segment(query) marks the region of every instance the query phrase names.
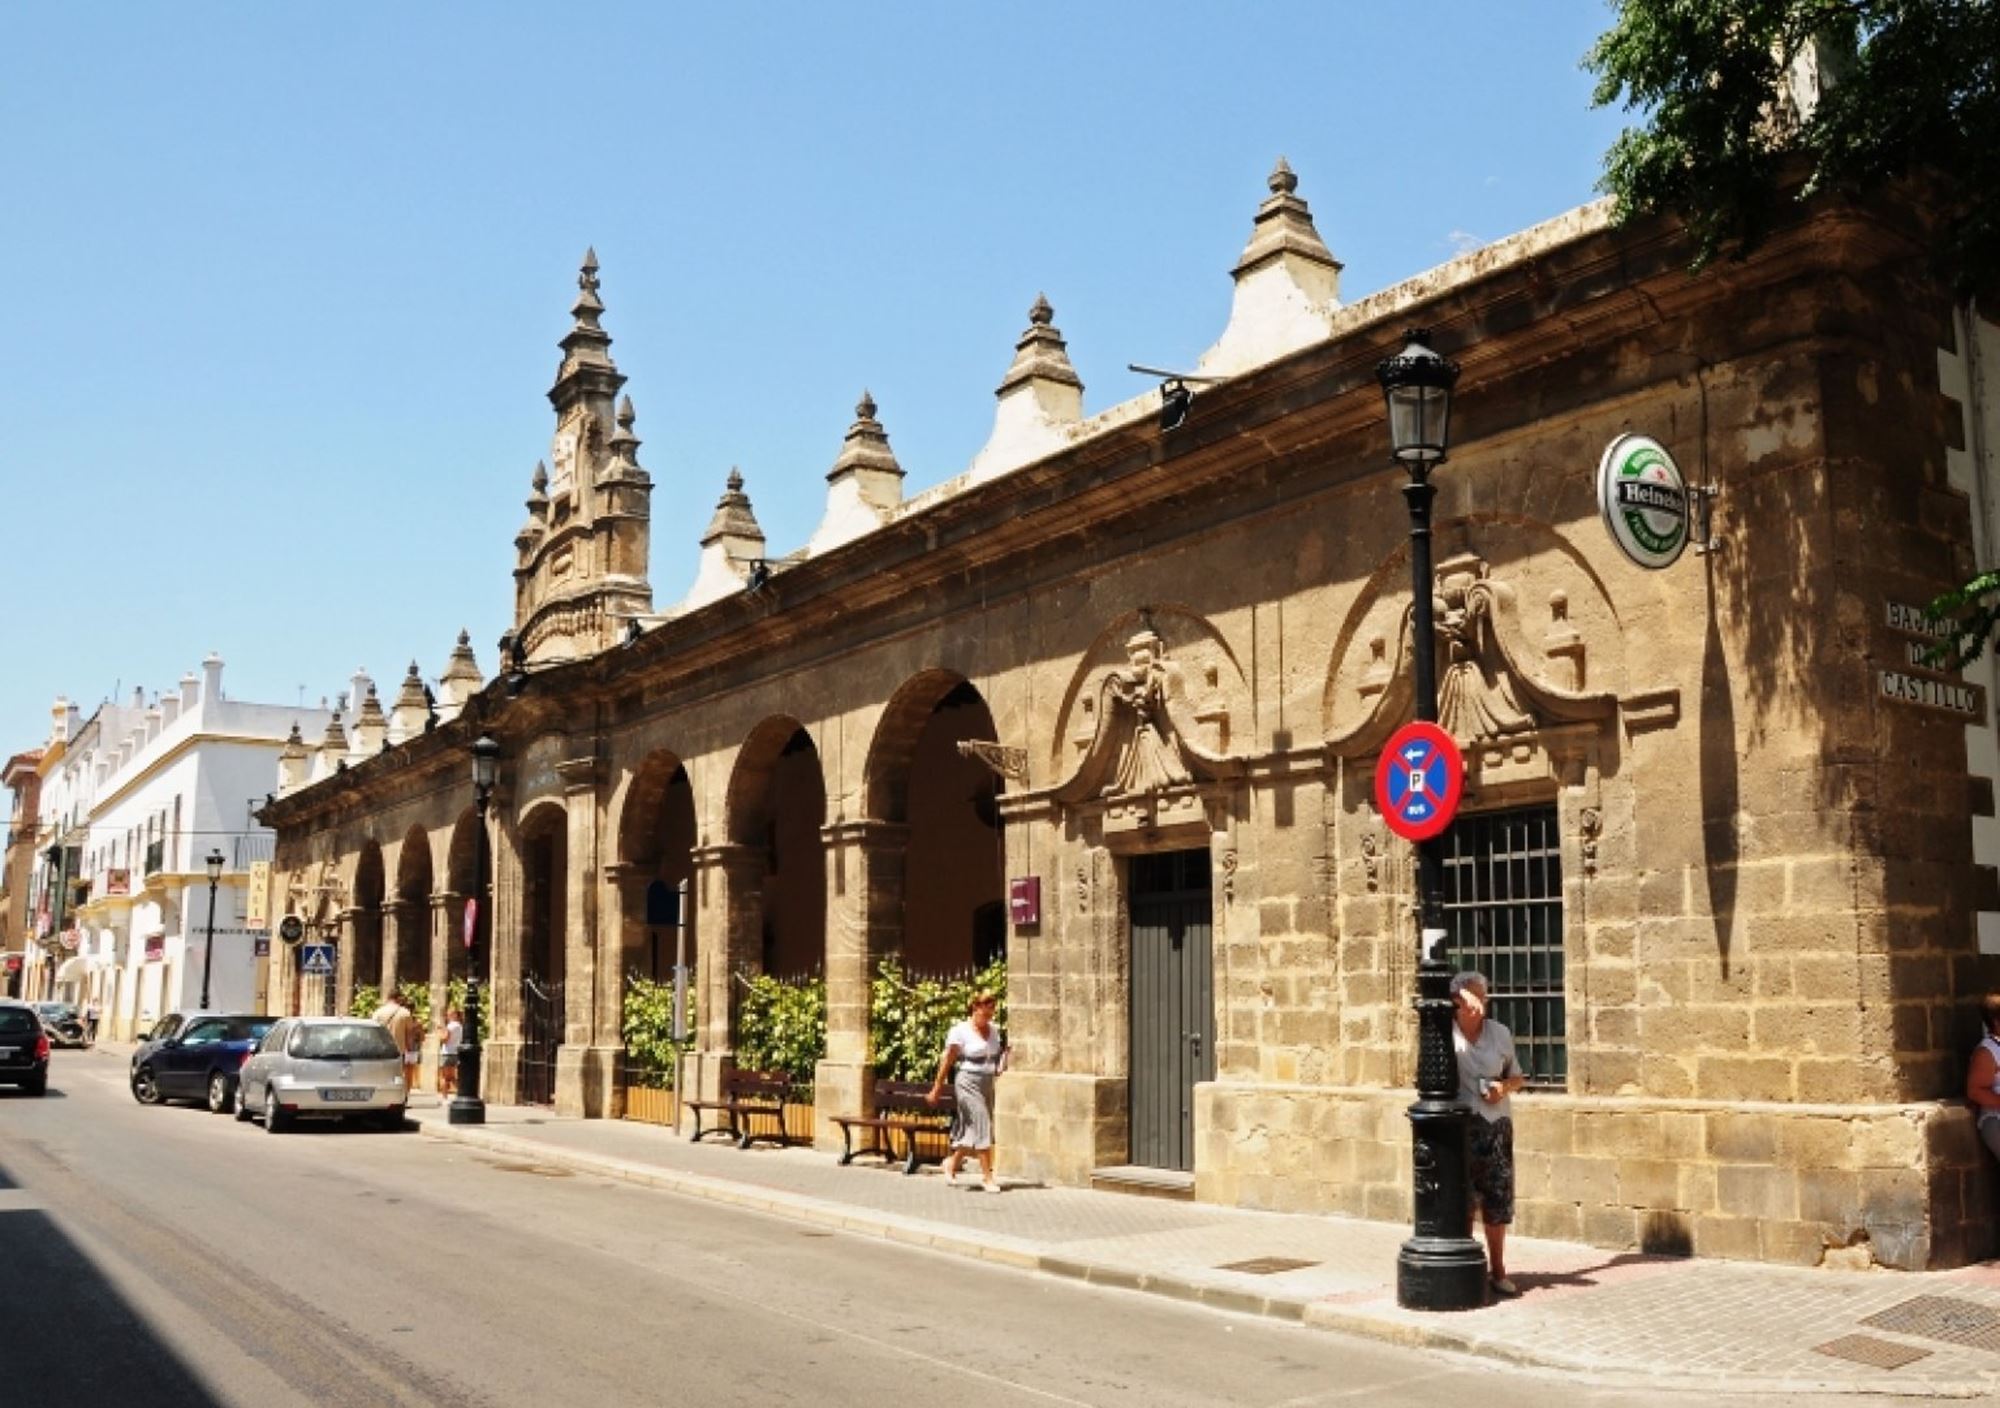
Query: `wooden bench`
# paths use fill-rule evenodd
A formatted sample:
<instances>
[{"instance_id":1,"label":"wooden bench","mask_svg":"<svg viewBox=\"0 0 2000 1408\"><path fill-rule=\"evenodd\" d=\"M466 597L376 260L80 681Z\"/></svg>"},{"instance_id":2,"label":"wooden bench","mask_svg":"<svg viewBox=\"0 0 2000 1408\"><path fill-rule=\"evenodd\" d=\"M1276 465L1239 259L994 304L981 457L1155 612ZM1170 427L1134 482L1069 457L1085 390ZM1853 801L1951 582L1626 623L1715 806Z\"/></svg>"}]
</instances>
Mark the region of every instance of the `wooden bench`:
<instances>
[{"instance_id":1,"label":"wooden bench","mask_svg":"<svg viewBox=\"0 0 2000 1408\"><path fill-rule=\"evenodd\" d=\"M863 1155L877 1155L892 1163L898 1158L895 1148L895 1135L900 1132L905 1139L904 1174L914 1174L922 1161L918 1149L918 1135L927 1132L944 1134L955 1107L955 1096L949 1088L942 1092L935 1106L928 1102L929 1083L879 1080L873 1084L873 1115L838 1115L831 1117L843 1135L843 1152L838 1162L843 1166ZM858 1149L853 1143L855 1129L867 1130L869 1142Z\"/></svg>"},{"instance_id":2,"label":"wooden bench","mask_svg":"<svg viewBox=\"0 0 2000 1408\"><path fill-rule=\"evenodd\" d=\"M785 1127L784 1107L792 1092L792 1076L783 1072L733 1070L725 1073L721 1100L685 1100L685 1108L693 1111L695 1123L689 1139L696 1142L706 1133L724 1132L732 1136L740 1149L748 1149L755 1139L773 1140L779 1143L789 1143ZM754 1134L751 1119L763 1116L775 1122L776 1133ZM726 1121L703 1131L703 1111L721 1111Z\"/></svg>"}]
</instances>

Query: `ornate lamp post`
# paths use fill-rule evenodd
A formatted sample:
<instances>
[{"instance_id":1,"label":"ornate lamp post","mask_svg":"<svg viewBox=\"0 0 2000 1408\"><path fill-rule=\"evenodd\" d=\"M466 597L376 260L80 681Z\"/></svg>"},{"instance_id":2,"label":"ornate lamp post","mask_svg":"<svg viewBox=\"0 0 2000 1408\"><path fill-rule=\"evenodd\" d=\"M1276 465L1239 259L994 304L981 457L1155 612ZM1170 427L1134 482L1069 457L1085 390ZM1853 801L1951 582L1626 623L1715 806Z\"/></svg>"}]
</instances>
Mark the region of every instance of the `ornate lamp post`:
<instances>
[{"instance_id":1,"label":"ornate lamp post","mask_svg":"<svg viewBox=\"0 0 2000 1408\"><path fill-rule=\"evenodd\" d=\"M471 747L476 823L476 847L474 892L467 902L473 905L473 925L459 1061L459 1089L448 1111L449 1124L484 1124L484 1104L481 1098L481 971L486 958L490 928L489 844L487 819L491 795L497 781L500 746L491 737L482 735Z\"/></svg>"},{"instance_id":2,"label":"ornate lamp post","mask_svg":"<svg viewBox=\"0 0 2000 1408\"><path fill-rule=\"evenodd\" d=\"M199 1010L206 1012L210 1006L212 961L217 888L226 861L219 849L211 849L205 860L209 891L207 929Z\"/></svg>"},{"instance_id":3,"label":"ornate lamp post","mask_svg":"<svg viewBox=\"0 0 2000 1408\"><path fill-rule=\"evenodd\" d=\"M1418 843L1419 961L1417 1101L1411 1108L1414 1208L1414 1231L1398 1252L1397 1297L1402 1307L1423 1310L1462 1310L1485 1303L1487 1259L1471 1235L1467 1108L1457 1101L1458 1077L1452 1034L1451 966L1443 950L1447 937L1442 898L1442 835ZM1436 491L1429 475L1447 456L1452 393L1460 368L1428 347L1427 329L1412 329L1401 353L1378 364L1377 373L1387 404L1391 455L1410 475L1404 490L1410 521L1416 717L1435 723L1438 715L1433 602L1432 506Z\"/></svg>"}]
</instances>

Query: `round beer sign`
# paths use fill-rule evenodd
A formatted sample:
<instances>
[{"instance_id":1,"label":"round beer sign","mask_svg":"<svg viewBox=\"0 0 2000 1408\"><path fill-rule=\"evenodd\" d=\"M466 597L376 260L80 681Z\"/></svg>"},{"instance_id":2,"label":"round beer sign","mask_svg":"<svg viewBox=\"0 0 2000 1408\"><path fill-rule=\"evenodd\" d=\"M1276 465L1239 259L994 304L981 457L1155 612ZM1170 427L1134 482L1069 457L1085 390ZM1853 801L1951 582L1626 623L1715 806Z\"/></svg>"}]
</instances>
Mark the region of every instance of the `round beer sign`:
<instances>
[{"instance_id":1,"label":"round beer sign","mask_svg":"<svg viewBox=\"0 0 2000 1408\"><path fill-rule=\"evenodd\" d=\"M282 917L279 927L279 937L287 944L298 944L303 937L305 931L300 916L293 914Z\"/></svg>"},{"instance_id":2,"label":"round beer sign","mask_svg":"<svg viewBox=\"0 0 2000 1408\"><path fill-rule=\"evenodd\" d=\"M1605 450L1598 472L1598 493L1602 517L1615 542L1630 560L1642 568L1663 569L1673 564L1685 549L1689 535L1689 494L1680 470L1667 450L1652 437L1627 433L1616 438Z\"/></svg>"}]
</instances>

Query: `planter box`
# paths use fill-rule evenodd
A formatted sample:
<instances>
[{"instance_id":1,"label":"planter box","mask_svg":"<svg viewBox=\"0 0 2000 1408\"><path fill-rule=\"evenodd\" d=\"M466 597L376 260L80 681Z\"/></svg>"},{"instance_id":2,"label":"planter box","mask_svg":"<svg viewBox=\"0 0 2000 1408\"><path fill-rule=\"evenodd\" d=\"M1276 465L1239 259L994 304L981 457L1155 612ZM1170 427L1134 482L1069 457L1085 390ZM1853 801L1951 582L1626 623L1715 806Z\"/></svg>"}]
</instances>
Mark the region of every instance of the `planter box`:
<instances>
[{"instance_id":1,"label":"planter box","mask_svg":"<svg viewBox=\"0 0 2000 1408\"><path fill-rule=\"evenodd\" d=\"M679 1101L677 1092L671 1090L628 1086L625 1091L625 1106L624 1119L669 1126L677 1126L679 1121Z\"/></svg>"}]
</instances>

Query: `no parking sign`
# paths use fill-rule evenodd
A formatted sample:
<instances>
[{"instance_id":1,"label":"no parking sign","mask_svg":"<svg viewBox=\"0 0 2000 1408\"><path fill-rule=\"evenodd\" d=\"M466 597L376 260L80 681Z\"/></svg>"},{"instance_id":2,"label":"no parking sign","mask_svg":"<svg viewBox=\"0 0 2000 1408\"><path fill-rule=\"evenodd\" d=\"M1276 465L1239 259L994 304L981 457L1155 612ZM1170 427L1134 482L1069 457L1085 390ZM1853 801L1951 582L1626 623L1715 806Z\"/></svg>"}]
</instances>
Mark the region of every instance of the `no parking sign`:
<instances>
[{"instance_id":1,"label":"no parking sign","mask_svg":"<svg viewBox=\"0 0 2000 1408\"><path fill-rule=\"evenodd\" d=\"M1463 789L1463 759L1453 737L1434 722L1414 721L1399 728L1389 739L1378 760L1375 782L1376 803L1391 831L1407 841L1422 841L1442 833L1454 818Z\"/></svg>"}]
</instances>

